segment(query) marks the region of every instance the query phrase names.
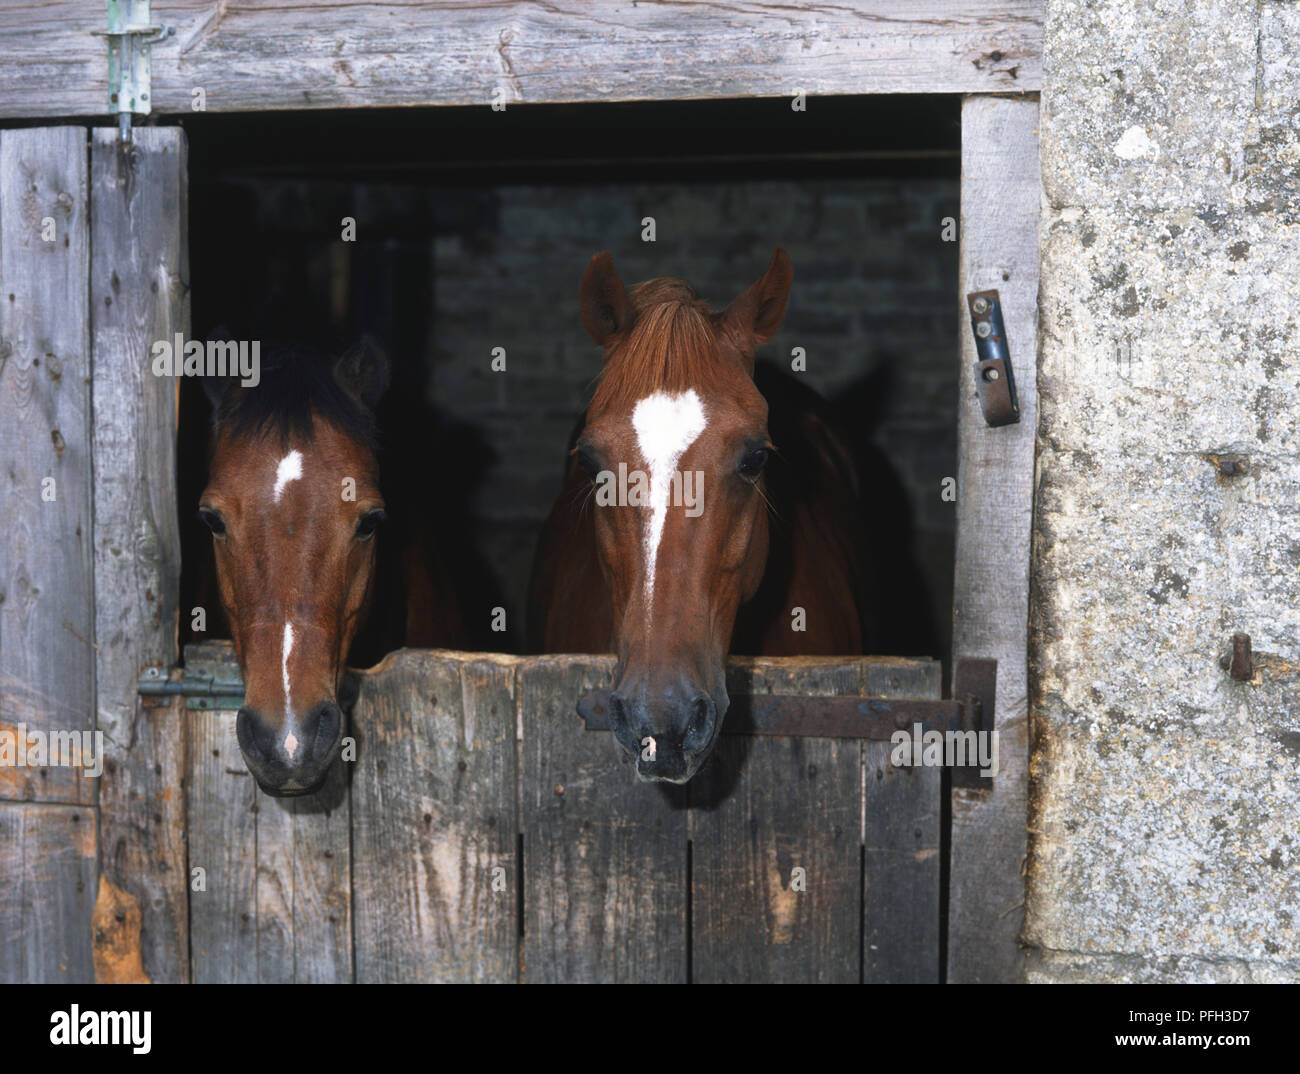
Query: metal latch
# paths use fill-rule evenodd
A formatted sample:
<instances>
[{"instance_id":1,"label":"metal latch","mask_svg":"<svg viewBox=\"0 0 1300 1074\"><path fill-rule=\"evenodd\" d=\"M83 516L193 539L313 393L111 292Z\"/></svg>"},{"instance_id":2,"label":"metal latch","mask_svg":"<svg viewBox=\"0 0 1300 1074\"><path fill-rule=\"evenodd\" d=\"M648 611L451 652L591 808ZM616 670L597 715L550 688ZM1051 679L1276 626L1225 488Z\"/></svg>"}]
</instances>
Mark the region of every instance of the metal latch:
<instances>
[{"instance_id":1,"label":"metal latch","mask_svg":"<svg viewBox=\"0 0 1300 1074\"><path fill-rule=\"evenodd\" d=\"M186 647L186 665L178 678L157 667L146 668L138 683L138 694L148 697L185 696L187 710L238 710L244 702L244 688L239 667L229 646L224 644L195 643Z\"/></svg>"},{"instance_id":2,"label":"metal latch","mask_svg":"<svg viewBox=\"0 0 1300 1074\"><path fill-rule=\"evenodd\" d=\"M978 358L975 370L976 388L986 422L990 426L996 427L1020 422L1020 413L998 290L968 293L967 298Z\"/></svg>"},{"instance_id":3,"label":"metal latch","mask_svg":"<svg viewBox=\"0 0 1300 1074\"><path fill-rule=\"evenodd\" d=\"M93 35L106 37L108 41L109 75L109 111L117 115L120 141L130 143L132 114L148 115L151 111L151 45L174 34L174 27L151 24L150 18L150 0L107 0L108 30L91 31Z\"/></svg>"}]
</instances>

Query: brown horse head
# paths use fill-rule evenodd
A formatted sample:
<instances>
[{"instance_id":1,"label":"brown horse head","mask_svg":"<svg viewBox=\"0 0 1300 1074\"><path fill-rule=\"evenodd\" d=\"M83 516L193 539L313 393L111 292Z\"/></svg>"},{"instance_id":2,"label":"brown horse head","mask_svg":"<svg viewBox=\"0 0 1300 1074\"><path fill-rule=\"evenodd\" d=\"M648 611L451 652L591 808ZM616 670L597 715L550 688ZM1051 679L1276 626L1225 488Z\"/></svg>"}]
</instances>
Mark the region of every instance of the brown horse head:
<instances>
[{"instance_id":1,"label":"brown horse head","mask_svg":"<svg viewBox=\"0 0 1300 1074\"><path fill-rule=\"evenodd\" d=\"M388 363L379 351L364 345L328 366L305 355L289 356L264 371L255 389L228 383L209 386L215 414L210 480L200 500L200 517L213 533L218 585L245 684L245 703L237 714L237 736L247 767L265 792L278 796L309 793L321 785L338 752L344 722L336 699L346 655L367 607L375 569L375 530L383 518L372 409L388 383Z\"/></svg>"},{"instance_id":2,"label":"brown horse head","mask_svg":"<svg viewBox=\"0 0 1300 1074\"><path fill-rule=\"evenodd\" d=\"M580 302L585 329L605 350L605 364L574 453L594 485L596 551L610 596L618 667L610 717L619 743L635 754L642 779L683 783L690 779L711 752L728 706L724 667L739 606L754 595L763 576L769 540L763 470L770 448L766 403L753 382L754 350L776 332L785 311L793 271L788 255L778 247L763 275L723 312L713 313L682 280L655 278L626 291L607 252L593 258L581 283Z\"/></svg>"}]
</instances>

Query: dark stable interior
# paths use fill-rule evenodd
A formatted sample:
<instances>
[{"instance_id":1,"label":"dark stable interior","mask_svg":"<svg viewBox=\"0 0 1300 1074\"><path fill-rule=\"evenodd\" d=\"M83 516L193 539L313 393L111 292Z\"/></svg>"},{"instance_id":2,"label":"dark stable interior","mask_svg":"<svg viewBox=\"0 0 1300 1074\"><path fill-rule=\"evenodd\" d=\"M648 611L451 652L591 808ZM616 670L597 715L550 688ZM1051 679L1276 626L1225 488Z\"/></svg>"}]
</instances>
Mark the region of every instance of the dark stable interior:
<instances>
[{"instance_id":1,"label":"dark stable interior","mask_svg":"<svg viewBox=\"0 0 1300 1074\"><path fill-rule=\"evenodd\" d=\"M719 310L762 273L776 244L790 252L796 275L780 335L758 351L789 371L792 349L803 347L808 368L799 378L829 400L861 468L874 474L870 553L880 567L885 638L879 654L949 657L955 506L941 497L943 479L955 476L958 352L957 243L943 233L959 213L960 113L955 96L810 98L801 113L787 99L592 105L286 112L185 117L189 141L192 336L302 344L335 353L369 334L391 358L393 385L378 414L385 442L384 481L419 481L441 506L443 549L474 618L471 648L523 652L527 578L539 529L560 487L568 443L601 361L578 318L577 287L591 255L609 249L627 286L653 276L682 276ZM195 515L206 472L210 409L198 382L181 380L179 506L183 540L181 643L191 640L189 608L217 600L204 583L211 539ZM363 633L349 661L363 667L381 658L385 645ZM496 347L507 352L507 373L489 368ZM506 609L506 631L489 627L496 607ZM343 241L343 218L356 220L355 241ZM646 216L655 219L655 242L641 238Z\"/></svg>"}]
</instances>

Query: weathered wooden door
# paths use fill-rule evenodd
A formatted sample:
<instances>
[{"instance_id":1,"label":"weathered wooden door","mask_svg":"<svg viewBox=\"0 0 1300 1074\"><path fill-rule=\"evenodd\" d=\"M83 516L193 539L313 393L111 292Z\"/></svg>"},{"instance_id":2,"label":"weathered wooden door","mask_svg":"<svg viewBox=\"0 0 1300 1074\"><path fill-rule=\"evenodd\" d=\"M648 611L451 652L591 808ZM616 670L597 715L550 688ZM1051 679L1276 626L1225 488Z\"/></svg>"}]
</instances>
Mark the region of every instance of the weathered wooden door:
<instances>
[{"instance_id":1,"label":"weathered wooden door","mask_svg":"<svg viewBox=\"0 0 1300 1074\"><path fill-rule=\"evenodd\" d=\"M309 980L859 980L932 979L938 971L940 778L934 770L894 770L876 742L726 738L706 773L677 795L635 783L606 734L584 731L571 700L607 681L608 661L401 653L363 675L352 727L359 748L355 766L312 802L284 803L258 795L235 745L233 711L185 711L183 699L140 702L136 679L177 665L176 382L151 375L149 345L188 330L184 133L175 128L140 128L127 148L112 130L64 127L0 132L0 591L0 733L102 731L105 771L95 780L75 765L0 769L0 979ZM1022 424L1011 431L982 429L968 399L963 414L956 655L998 656L1003 775L990 792L959 792L954 801L950 977L1012 979L1023 844L1025 727L1024 622L1034 383L1021 377ZM974 98L964 108L971 135L964 150L963 287L1001 286L1025 369L1032 370L1036 203L1035 102ZM757 692L888 694L938 696L937 665L865 660L742 667Z\"/></svg>"},{"instance_id":2,"label":"weathered wooden door","mask_svg":"<svg viewBox=\"0 0 1300 1074\"><path fill-rule=\"evenodd\" d=\"M235 708L209 709L190 701L189 862L204 869L204 890L190 892L194 980L527 981L933 981L939 978L941 774L935 768L900 769L888 764L888 742L724 735L714 759L687 788L640 784L609 734L587 730L574 705L578 696L611 683L613 659L566 656L532 658L403 650L358 676L349 733L356 741L356 763L340 765L329 787L311 800L275 800L260 794L242 765L234 732ZM728 689L738 694L938 697L939 665L927 659L733 660ZM209 643L188 649L186 661L216 681L238 682L229 645Z\"/></svg>"},{"instance_id":3,"label":"weathered wooden door","mask_svg":"<svg viewBox=\"0 0 1300 1074\"><path fill-rule=\"evenodd\" d=\"M102 775L94 779L85 754L79 764L0 768L0 980L39 981L138 977L143 917L144 963L158 981L186 977L185 852L181 785L184 725L177 705L144 709L135 693L142 666L169 668L176 662L175 384L150 375L149 344L188 328L184 135L177 129L138 129L133 145L120 145L116 132L69 127L0 131L0 472L5 517L0 532L0 731L103 733Z\"/></svg>"}]
</instances>

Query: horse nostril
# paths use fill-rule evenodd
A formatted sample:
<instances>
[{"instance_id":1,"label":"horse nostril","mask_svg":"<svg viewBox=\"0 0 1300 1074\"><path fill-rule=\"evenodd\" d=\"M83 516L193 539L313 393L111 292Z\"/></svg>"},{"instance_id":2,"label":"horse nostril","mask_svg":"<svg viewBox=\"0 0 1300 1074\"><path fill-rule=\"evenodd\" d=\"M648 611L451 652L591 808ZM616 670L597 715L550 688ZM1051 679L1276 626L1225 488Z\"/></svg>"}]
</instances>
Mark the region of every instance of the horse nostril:
<instances>
[{"instance_id":1,"label":"horse nostril","mask_svg":"<svg viewBox=\"0 0 1300 1074\"><path fill-rule=\"evenodd\" d=\"M683 739L683 748L689 750L698 749L707 743L712 732L715 720L716 707L708 696L701 694L692 699L690 706L690 713Z\"/></svg>"},{"instance_id":2,"label":"horse nostril","mask_svg":"<svg viewBox=\"0 0 1300 1074\"><path fill-rule=\"evenodd\" d=\"M236 728L238 744L245 755L259 761L263 761L272 756L275 746L275 735L271 728L250 708L242 706L237 713Z\"/></svg>"},{"instance_id":3,"label":"horse nostril","mask_svg":"<svg viewBox=\"0 0 1300 1074\"><path fill-rule=\"evenodd\" d=\"M641 747L637 733L633 728L632 714L630 706L624 696L616 693L611 693L609 701L610 726L617 741L626 749L636 753Z\"/></svg>"},{"instance_id":4,"label":"horse nostril","mask_svg":"<svg viewBox=\"0 0 1300 1074\"><path fill-rule=\"evenodd\" d=\"M319 704L312 709L303 727L305 737L309 744L306 757L319 760L329 754L338 740L341 730L341 712L335 702L327 701Z\"/></svg>"}]
</instances>

